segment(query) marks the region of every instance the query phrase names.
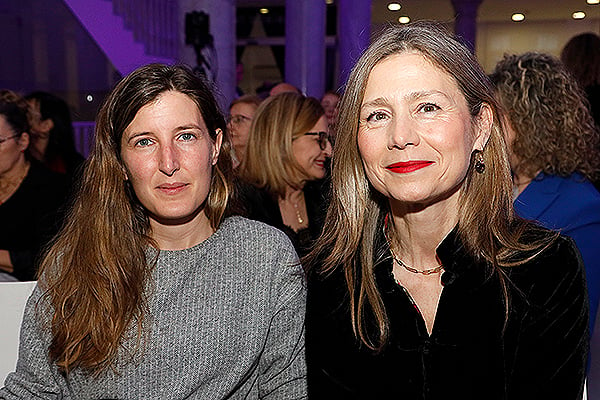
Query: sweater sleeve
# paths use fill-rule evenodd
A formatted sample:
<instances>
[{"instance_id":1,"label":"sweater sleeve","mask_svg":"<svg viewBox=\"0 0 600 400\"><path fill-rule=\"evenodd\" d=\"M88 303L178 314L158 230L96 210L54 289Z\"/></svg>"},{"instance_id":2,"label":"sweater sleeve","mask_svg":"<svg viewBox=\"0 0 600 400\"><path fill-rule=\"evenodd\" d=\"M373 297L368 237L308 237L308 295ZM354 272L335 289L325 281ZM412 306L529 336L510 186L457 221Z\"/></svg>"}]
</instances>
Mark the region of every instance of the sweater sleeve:
<instances>
[{"instance_id":1,"label":"sweater sleeve","mask_svg":"<svg viewBox=\"0 0 600 400\"><path fill-rule=\"evenodd\" d=\"M50 362L48 355L48 349L50 341L50 331L45 328L45 323L42 319L42 315L52 315L49 313L41 312L43 303L41 291L37 286L26 304L20 335L19 353L16 370L8 375L0 392L0 399L10 400L17 399L37 400L41 399L54 400L67 400L71 398L63 392L64 381L56 366Z\"/></svg>"},{"instance_id":2,"label":"sweater sleeve","mask_svg":"<svg viewBox=\"0 0 600 400\"><path fill-rule=\"evenodd\" d=\"M275 260L275 274L270 301L273 312L270 322L269 330L263 353L260 360L259 371L259 397L265 399L301 399L306 398L306 373L304 339L304 321L306 297L306 290L304 282L304 275L295 252L289 240L285 237L285 246L282 246Z\"/></svg>"},{"instance_id":3,"label":"sweater sleeve","mask_svg":"<svg viewBox=\"0 0 600 400\"><path fill-rule=\"evenodd\" d=\"M581 399L585 374L588 346L588 321L589 313L584 268L580 255L571 239L563 238L558 240L556 252L552 252L552 259L544 258L543 265L534 278L535 282L527 294L528 302L528 312L524 314L516 355L512 369L510 399L524 398L574 400Z\"/></svg>"}]
</instances>

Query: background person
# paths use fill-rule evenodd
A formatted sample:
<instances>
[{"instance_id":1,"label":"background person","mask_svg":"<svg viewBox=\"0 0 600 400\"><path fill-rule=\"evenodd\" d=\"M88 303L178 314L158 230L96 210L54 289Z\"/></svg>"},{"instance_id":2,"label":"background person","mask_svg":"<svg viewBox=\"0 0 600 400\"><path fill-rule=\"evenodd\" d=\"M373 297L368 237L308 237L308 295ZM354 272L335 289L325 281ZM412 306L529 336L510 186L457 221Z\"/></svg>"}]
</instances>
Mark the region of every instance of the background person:
<instances>
[{"instance_id":1,"label":"background person","mask_svg":"<svg viewBox=\"0 0 600 400\"><path fill-rule=\"evenodd\" d=\"M499 108L490 82L470 51L438 25L423 22L388 28L362 55L350 76L342 101L332 174L332 197L323 232L307 262L309 270L306 333L309 397L316 399L345 398L470 399L581 398L587 353L588 307L583 266L573 242L513 216L511 183Z\"/></svg>"},{"instance_id":2,"label":"background person","mask_svg":"<svg viewBox=\"0 0 600 400\"><path fill-rule=\"evenodd\" d=\"M8 90L0 90L0 226L0 271L7 273L18 280L29 281L35 279L38 263L44 248L61 226L63 215L61 209L66 201L67 193L67 181L64 177L45 168L40 162L27 156L27 150L30 143L29 107L27 103L20 95ZM5 275L3 279L10 279Z\"/></svg>"},{"instance_id":3,"label":"background person","mask_svg":"<svg viewBox=\"0 0 600 400\"><path fill-rule=\"evenodd\" d=\"M36 91L26 96L31 108L31 131L29 153L35 158L43 163L53 171L66 174L73 180L78 178L81 173L80 169L84 161L83 156L77 152L75 147L74 134L70 112L67 103L59 97L46 92Z\"/></svg>"},{"instance_id":4,"label":"background person","mask_svg":"<svg viewBox=\"0 0 600 400\"><path fill-rule=\"evenodd\" d=\"M577 84L558 59L546 54L526 53L519 55L506 55L496 66L491 76L502 104L507 111L507 136L513 180L514 207L517 214L524 218L536 221L548 229L555 229L573 238L582 255L585 267L590 305L590 322L593 327L600 299L600 195L589 180L595 180L600 172L600 146L598 134L582 93Z\"/></svg>"},{"instance_id":5,"label":"background person","mask_svg":"<svg viewBox=\"0 0 600 400\"><path fill-rule=\"evenodd\" d=\"M328 127L323 108L317 99L290 92L286 92L266 99L256 111L252 125L245 159L239 168L242 184L240 188L240 201L249 218L259 220L284 231L292 240L298 253L302 255L310 251L313 241L320 235L326 204L326 163L331 154L331 145L328 139Z\"/></svg>"},{"instance_id":6,"label":"background person","mask_svg":"<svg viewBox=\"0 0 600 400\"><path fill-rule=\"evenodd\" d=\"M252 120L255 112L262 100L258 96L248 95L244 95L232 101L229 110L228 128L233 149L234 169L242 162L245 156Z\"/></svg>"},{"instance_id":7,"label":"background person","mask_svg":"<svg viewBox=\"0 0 600 400\"><path fill-rule=\"evenodd\" d=\"M25 310L17 371L8 376L0 393L2 399L110 398L147 399L301 398L306 397L303 326L305 297L302 272L293 248L286 236L268 226L238 217L227 217L231 170L225 120L207 83L184 67L153 64L138 69L118 83L101 108L96 125L96 139L71 216L43 263L43 272Z\"/></svg>"}]
</instances>

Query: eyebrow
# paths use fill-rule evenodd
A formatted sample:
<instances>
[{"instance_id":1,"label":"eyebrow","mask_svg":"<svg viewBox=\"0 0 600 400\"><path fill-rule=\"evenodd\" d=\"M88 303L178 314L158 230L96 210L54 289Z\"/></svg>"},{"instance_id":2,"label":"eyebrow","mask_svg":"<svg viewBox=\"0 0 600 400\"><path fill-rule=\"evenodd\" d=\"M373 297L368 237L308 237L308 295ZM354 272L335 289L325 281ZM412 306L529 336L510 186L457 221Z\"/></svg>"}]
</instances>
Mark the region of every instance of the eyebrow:
<instances>
[{"instance_id":1,"label":"eyebrow","mask_svg":"<svg viewBox=\"0 0 600 400\"><path fill-rule=\"evenodd\" d=\"M180 130L196 129L202 131L202 127L196 124L191 123L193 124L182 125L177 127L173 129L173 132L182 131ZM127 139L128 143L131 139L153 133L149 131L143 131L141 132L137 132L130 135Z\"/></svg>"},{"instance_id":2,"label":"eyebrow","mask_svg":"<svg viewBox=\"0 0 600 400\"><path fill-rule=\"evenodd\" d=\"M427 97L435 95L440 95L446 98L451 98L446 93L438 90L427 90L423 91L417 91L411 92L403 96L404 99L411 101L418 100ZM368 107L373 107L386 106L390 104L390 102L387 97L379 97L362 104L361 109Z\"/></svg>"}]
</instances>

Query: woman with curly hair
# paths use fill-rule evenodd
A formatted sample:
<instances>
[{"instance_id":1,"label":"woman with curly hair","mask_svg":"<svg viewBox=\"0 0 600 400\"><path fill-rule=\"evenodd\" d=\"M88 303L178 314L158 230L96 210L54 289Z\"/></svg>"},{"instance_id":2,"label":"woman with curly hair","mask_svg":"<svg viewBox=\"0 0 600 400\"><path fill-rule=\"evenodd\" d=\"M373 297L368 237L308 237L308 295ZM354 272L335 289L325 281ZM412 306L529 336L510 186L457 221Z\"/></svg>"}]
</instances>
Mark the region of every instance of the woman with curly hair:
<instances>
[{"instance_id":1,"label":"woman with curly hair","mask_svg":"<svg viewBox=\"0 0 600 400\"><path fill-rule=\"evenodd\" d=\"M600 296L600 248L598 240L600 236L600 195L590 182L597 179L600 168L599 139L592 117L586 105L584 93L559 60L549 55L536 53L527 53L520 55L507 55L497 65L491 77L496 86L500 100L507 112L507 140L510 151L510 162L513 175L514 203L516 213L527 219L536 221L545 227L558 230L574 239L582 255L586 271L590 304L590 321L593 326Z\"/></svg>"}]
</instances>

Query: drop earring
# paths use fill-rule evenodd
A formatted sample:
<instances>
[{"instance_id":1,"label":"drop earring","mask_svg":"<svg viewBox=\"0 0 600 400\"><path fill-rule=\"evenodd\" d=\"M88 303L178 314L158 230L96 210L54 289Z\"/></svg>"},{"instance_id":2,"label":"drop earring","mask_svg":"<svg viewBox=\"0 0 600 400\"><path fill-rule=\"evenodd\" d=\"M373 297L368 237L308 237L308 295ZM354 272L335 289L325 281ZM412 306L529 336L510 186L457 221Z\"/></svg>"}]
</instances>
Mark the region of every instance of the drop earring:
<instances>
[{"instance_id":1,"label":"drop earring","mask_svg":"<svg viewBox=\"0 0 600 400\"><path fill-rule=\"evenodd\" d=\"M476 150L474 154L474 168L477 173L482 174L485 170L485 164L484 159L482 153L482 151L478 150Z\"/></svg>"}]
</instances>

